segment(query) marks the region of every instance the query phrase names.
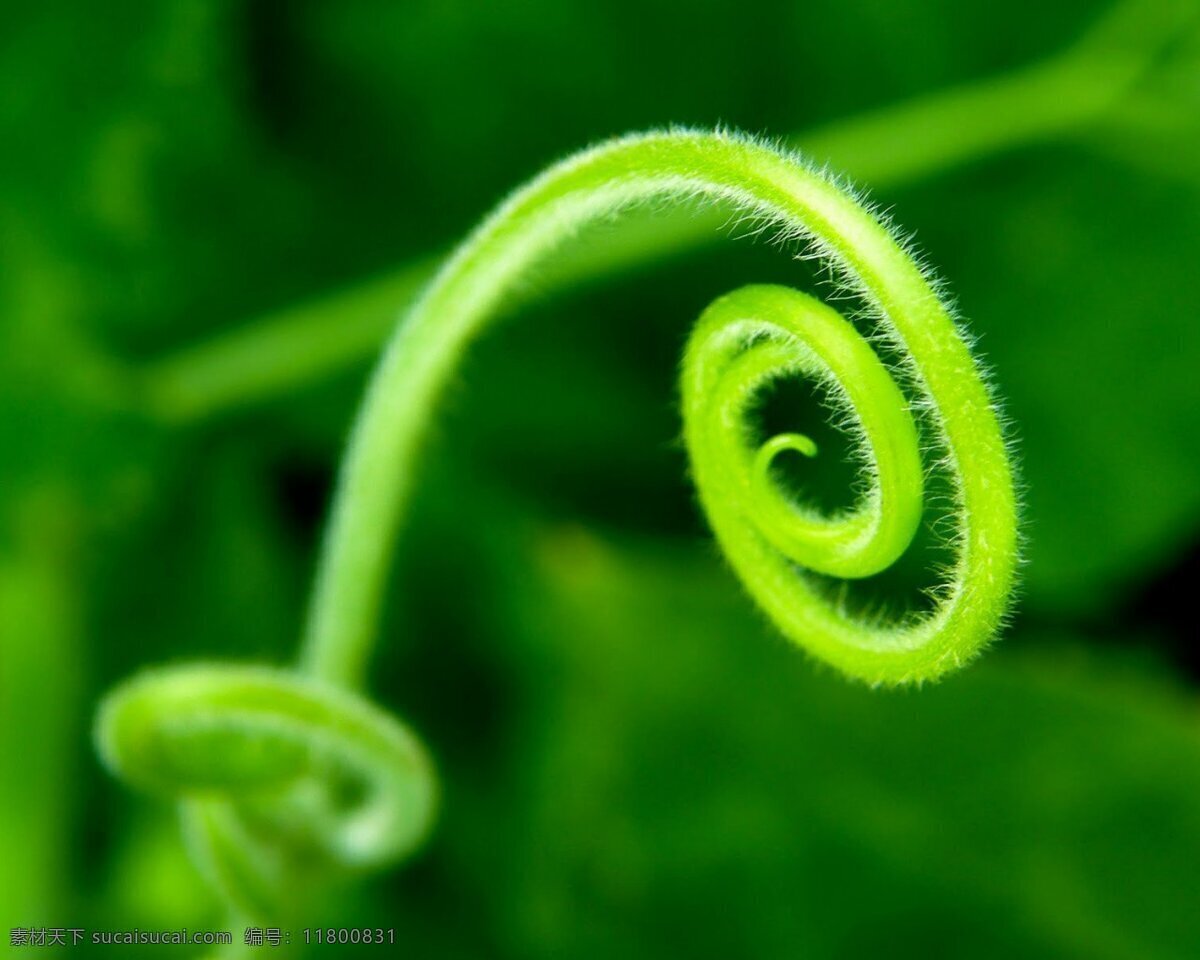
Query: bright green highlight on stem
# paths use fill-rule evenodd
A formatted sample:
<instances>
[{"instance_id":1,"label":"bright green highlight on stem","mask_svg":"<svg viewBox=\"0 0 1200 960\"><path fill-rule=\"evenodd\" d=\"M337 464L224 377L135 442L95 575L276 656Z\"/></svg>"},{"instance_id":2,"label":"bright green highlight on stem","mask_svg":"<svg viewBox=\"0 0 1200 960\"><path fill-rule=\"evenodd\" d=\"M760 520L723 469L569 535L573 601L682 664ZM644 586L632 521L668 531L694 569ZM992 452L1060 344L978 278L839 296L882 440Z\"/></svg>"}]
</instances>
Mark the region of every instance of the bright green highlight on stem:
<instances>
[{"instance_id":1,"label":"bright green highlight on stem","mask_svg":"<svg viewBox=\"0 0 1200 960\"><path fill-rule=\"evenodd\" d=\"M794 156L748 139L726 134L680 132L614 140L560 163L511 197L459 248L400 326L374 376L345 461L312 611L303 662L315 674L354 684L363 675L376 628L389 560L425 428L466 348L502 307L510 289L589 224L644 204L706 199L813 246L878 315L880 331L901 349L945 450L958 501L958 564L933 616L918 624L876 630L845 619L816 598L791 563L842 576L865 576L887 566L910 541L919 515L920 475L915 435L902 398L853 328L813 301L758 287L717 303L701 323L701 338L733 372L718 371L693 342L683 371L686 433L702 500L719 539L748 589L790 639L854 676L872 683L930 679L970 658L994 633L1005 612L1016 561L1016 508L1009 460L990 397L968 348L920 267L881 223L854 198ZM844 390L870 450L877 487L854 514L831 521L800 513L757 487L750 497L749 455L734 441L747 400L769 375L788 367L831 378ZM789 356L744 351L754 340L766 340ZM765 512L757 523L735 522L734 510L752 520ZM764 545L785 549L777 558Z\"/></svg>"},{"instance_id":2,"label":"bright green highlight on stem","mask_svg":"<svg viewBox=\"0 0 1200 960\"><path fill-rule=\"evenodd\" d=\"M388 569L425 433L467 348L499 313L518 284L595 223L629 211L703 201L811 247L865 302L883 336L904 356L903 376L925 411L955 493L956 561L931 613L889 625L859 621L823 599L806 571L857 579L885 570L907 549L922 516L923 468L910 403L860 333L834 310L803 294L782 287L750 286L721 298L706 310L692 335L683 364L684 430L702 503L726 555L748 590L786 636L815 656L870 684L932 679L970 659L996 633L1009 601L1017 556L1016 511L1011 466L991 399L968 347L922 269L882 223L850 194L789 152L723 132L667 132L613 140L559 163L514 194L461 245L399 326L368 390L342 471L298 672L206 664L148 672L108 696L96 728L100 753L110 768L137 785L181 798L192 848L207 875L238 911L251 916L277 915L312 879L399 859L420 841L432 818L434 787L431 769L413 735L358 694L376 635ZM793 432L753 443L746 417L768 383L791 375L821 382L853 429L867 482L853 509L826 517L784 495L772 475L781 453L817 454L811 439Z\"/></svg>"}]
</instances>

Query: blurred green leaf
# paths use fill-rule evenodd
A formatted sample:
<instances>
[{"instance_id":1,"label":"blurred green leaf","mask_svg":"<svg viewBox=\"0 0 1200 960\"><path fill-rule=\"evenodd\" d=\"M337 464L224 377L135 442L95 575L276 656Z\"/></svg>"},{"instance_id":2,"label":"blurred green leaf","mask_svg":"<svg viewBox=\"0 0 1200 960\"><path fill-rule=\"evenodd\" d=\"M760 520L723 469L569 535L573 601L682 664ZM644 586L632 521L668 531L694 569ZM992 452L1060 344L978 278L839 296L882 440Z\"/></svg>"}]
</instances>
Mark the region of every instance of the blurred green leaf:
<instances>
[{"instance_id":1,"label":"blurred green leaf","mask_svg":"<svg viewBox=\"0 0 1200 960\"><path fill-rule=\"evenodd\" d=\"M527 710L517 735L520 791L498 841L511 844L511 853L490 859L494 915L512 955L655 957L684 950L692 956L868 955L1186 958L1200 937L1185 878L1200 851L1200 743L1194 700L1163 677L1161 669L1124 657L1101 658L1069 640L1039 636L1037 652L995 653L953 681L916 692L869 691L823 673L765 633L722 571L696 551L634 545L617 548L577 529L547 532L539 546L538 576L520 592L514 640L527 658Z\"/></svg>"}]
</instances>

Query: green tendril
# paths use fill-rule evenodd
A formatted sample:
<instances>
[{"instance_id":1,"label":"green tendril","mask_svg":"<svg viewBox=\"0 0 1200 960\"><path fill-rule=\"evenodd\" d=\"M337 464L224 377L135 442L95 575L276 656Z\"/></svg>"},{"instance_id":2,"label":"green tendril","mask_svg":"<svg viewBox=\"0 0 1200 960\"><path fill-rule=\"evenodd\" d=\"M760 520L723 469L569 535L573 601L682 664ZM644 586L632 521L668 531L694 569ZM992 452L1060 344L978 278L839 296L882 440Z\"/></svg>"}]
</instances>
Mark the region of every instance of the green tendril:
<instances>
[{"instance_id":1,"label":"green tendril","mask_svg":"<svg viewBox=\"0 0 1200 960\"><path fill-rule=\"evenodd\" d=\"M378 619L388 561L411 484L422 433L466 347L497 313L513 285L589 224L641 204L710 199L812 246L876 314L880 333L899 348L943 447L957 498L957 565L933 616L886 630L847 620L818 598L794 564L842 577L864 577L889 566L910 542L921 513L922 474L915 429L900 391L855 328L827 307L793 292L756 286L721 299L702 318L684 363L685 433L702 502L724 549L748 589L789 638L858 679L891 683L932 678L968 659L996 632L1011 593L1017 550L1012 469L994 407L975 360L926 274L883 224L847 192L794 156L743 137L720 133L672 132L614 140L558 164L511 197L462 245L402 322L374 376L345 461L303 659L318 674L353 683L363 674ZM762 480L743 444L742 412L769 378L792 371L817 376L835 386L858 423L872 466L873 489L852 515L826 520L790 503Z\"/></svg>"},{"instance_id":2,"label":"green tendril","mask_svg":"<svg viewBox=\"0 0 1200 960\"><path fill-rule=\"evenodd\" d=\"M330 871L349 872L389 863L410 853L427 833L434 810L434 780L429 762L416 738L395 720L356 695L284 670L223 665L188 665L147 672L118 688L102 705L97 723L99 753L107 765L130 783L153 793L182 796L186 832L204 873L243 914L275 917L287 911L286 892L317 885Z\"/></svg>"},{"instance_id":3,"label":"green tendril","mask_svg":"<svg viewBox=\"0 0 1200 960\"><path fill-rule=\"evenodd\" d=\"M683 362L684 429L700 499L723 550L749 592L784 634L813 655L870 684L932 679L972 658L998 629L1010 600L1017 557L1016 503L1008 451L981 372L932 283L900 242L856 198L790 153L726 132L667 132L616 139L561 162L512 195L453 255L400 324L372 380L343 466L298 672L211 665L146 673L112 693L101 710L97 736L106 764L132 783L182 797L193 846L210 877L243 912L273 911L303 872L376 866L404 855L425 833L433 812L433 779L422 751L408 732L352 691L361 685L377 630L388 568L424 433L466 348L498 313L517 283L590 225L647 203L711 201L812 247L865 302L881 335L904 356L902 378L918 396L953 487L956 560L931 612L887 625L856 619L824 598L807 571L843 578L865 578L888 568L906 550L922 519L923 471L911 404L863 336L834 310L801 293L774 286L745 287L711 304L694 330ZM791 432L754 444L746 417L768 383L796 375L821 382L852 426L868 481L854 508L830 517L790 498L772 476L779 455L818 452L810 438Z\"/></svg>"},{"instance_id":4,"label":"green tendril","mask_svg":"<svg viewBox=\"0 0 1200 960\"><path fill-rule=\"evenodd\" d=\"M923 475L917 430L906 399L867 341L833 309L803 294L779 286L745 286L710 305L692 334L683 363L683 404L686 440L701 501L725 554L750 593L788 638L851 676L876 684L928 680L969 660L998 628L1009 603L1016 553L1014 488L1007 453L986 390L945 310L910 260L899 270L883 245L884 270L863 281L869 299L882 310L886 334L907 346L912 378L924 389L926 404L948 450L957 502L957 563L932 615L894 625L869 624L830 604L799 569L844 579L868 578L891 567L907 549L919 527L923 504ZM791 499L771 477L775 457L788 450L815 457L816 445L802 434L777 434L754 450L745 423L758 395L773 381L788 376L806 376L825 386L838 409L846 412L871 485L851 510L831 518ZM880 225L871 224L875 240L888 236Z\"/></svg>"}]
</instances>

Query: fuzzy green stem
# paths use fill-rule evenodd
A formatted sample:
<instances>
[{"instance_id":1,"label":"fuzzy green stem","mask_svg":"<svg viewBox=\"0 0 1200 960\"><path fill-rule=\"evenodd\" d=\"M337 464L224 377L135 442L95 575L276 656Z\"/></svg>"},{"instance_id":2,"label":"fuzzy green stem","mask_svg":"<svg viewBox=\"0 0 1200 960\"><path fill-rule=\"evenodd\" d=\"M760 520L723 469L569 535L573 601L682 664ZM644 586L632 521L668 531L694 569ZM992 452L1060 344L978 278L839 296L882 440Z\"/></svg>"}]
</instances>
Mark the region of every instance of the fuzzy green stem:
<instances>
[{"instance_id":1,"label":"fuzzy green stem","mask_svg":"<svg viewBox=\"0 0 1200 960\"><path fill-rule=\"evenodd\" d=\"M590 224L639 205L703 198L813 245L877 313L881 331L904 351L914 385L924 394L958 498L957 564L933 614L916 623L877 629L848 620L819 598L792 569L793 557L771 554L761 534L742 534L725 505L742 480L724 480L709 468L723 457L710 455L709 417L689 418L688 438L702 498L718 536L747 587L784 633L817 656L870 683L929 679L966 661L995 633L1008 604L1016 562L1016 508L1010 464L991 399L966 344L923 272L885 227L847 193L788 154L734 135L682 132L630 137L598 146L552 168L514 195L461 246L399 327L372 380L344 463L314 597L302 661L309 674L350 686L361 682L377 627L391 552L412 485L421 439L465 350L498 312L512 286ZM890 433L866 426L875 419L894 424L895 414L856 408L881 479L885 460L911 464L911 444L903 443L889 453ZM907 544L913 524L910 490L901 496L903 515L867 567ZM858 534L874 537L883 523L878 507L895 497L897 486L879 486L858 520ZM733 389L701 376L699 394L689 385L685 366L685 413L706 403L711 390ZM810 344L836 374L827 337ZM742 321L780 322L772 305L770 318L742 317ZM856 403L855 383L841 383ZM733 343L739 353L746 345L744 335Z\"/></svg>"}]
</instances>

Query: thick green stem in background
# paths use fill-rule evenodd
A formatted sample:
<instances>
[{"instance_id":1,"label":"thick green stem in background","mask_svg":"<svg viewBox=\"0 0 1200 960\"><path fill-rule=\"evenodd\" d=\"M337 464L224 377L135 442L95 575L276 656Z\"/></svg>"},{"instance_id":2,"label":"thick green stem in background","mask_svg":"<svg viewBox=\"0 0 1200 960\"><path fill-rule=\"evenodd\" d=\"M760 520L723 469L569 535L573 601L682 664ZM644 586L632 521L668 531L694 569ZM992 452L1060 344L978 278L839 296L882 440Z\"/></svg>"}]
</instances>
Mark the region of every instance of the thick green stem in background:
<instances>
[{"instance_id":1,"label":"thick green stem in background","mask_svg":"<svg viewBox=\"0 0 1200 960\"><path fill-rule=\"evenodd\" d=\"M72 839L64 828L75 802L70 785L78 742L77 725L83 709L78 699L82 631L74 583L45 544L18 555L0 549L0 751L14 773L0 778L0 822L12 827L3 836L5 867L0 873L0 924L10 927L58 923L67 907L61 900L62 877L70 863Z\"/></svg>"},{"instance_id":2,"label":"thick green stem in background","mask_svg":"<svg viewBox=\"0 0 1200 960\"><path fill-rule=\"evenodd\" d=\"M788 137L787 144L877 190L919 181L972 161L1033 143L1095 129L1108 120L1128 126L1125 107L1143 74L1154 67L1163 49L1196 14L1195 4L1128 1L1117 5L1073 47L1031 67L927 95ZM405 265L394 272L285 309L157 361L140 373L140 390L153 415L174 423L193 422L282 396L362 362L383 344L399 310L412 304L442 258L432 257ZM543 295L620 272L632 266L688 252L715 239L718 220L689 216L631 218L608 243L581 249L540 281Z\"/></svg>"}]
</instances>

